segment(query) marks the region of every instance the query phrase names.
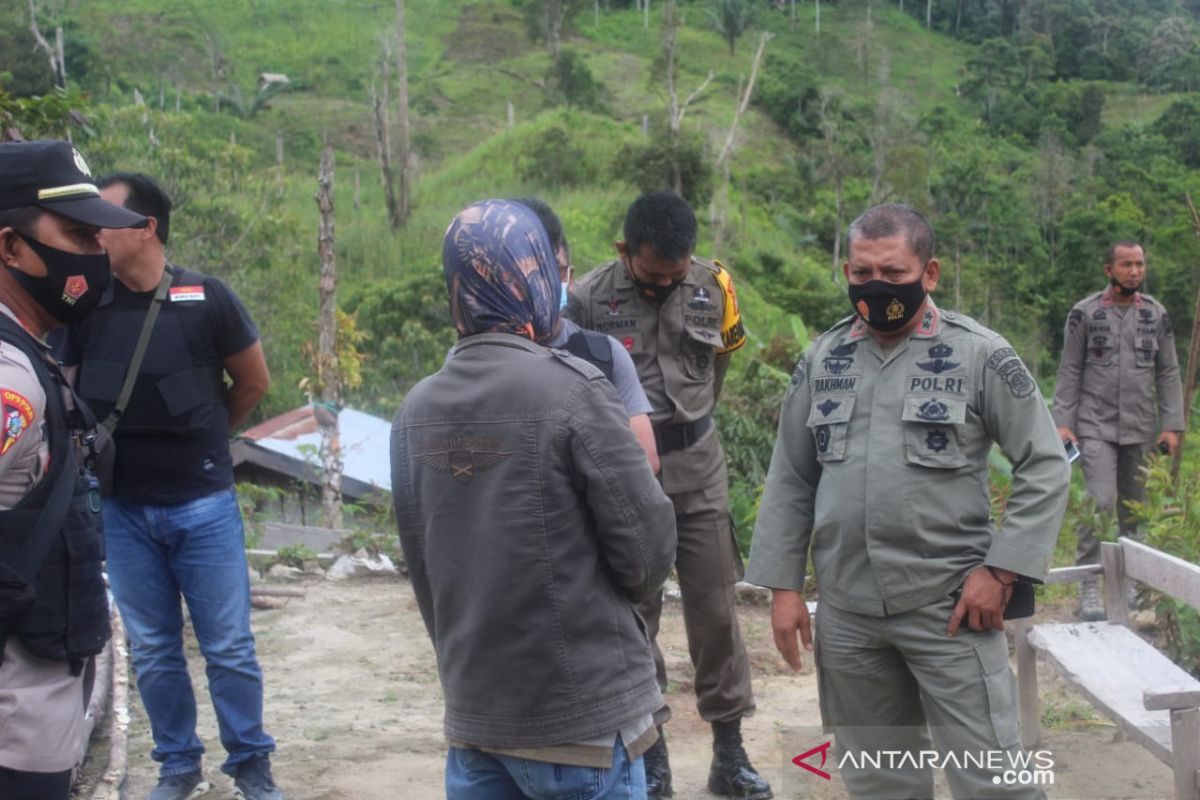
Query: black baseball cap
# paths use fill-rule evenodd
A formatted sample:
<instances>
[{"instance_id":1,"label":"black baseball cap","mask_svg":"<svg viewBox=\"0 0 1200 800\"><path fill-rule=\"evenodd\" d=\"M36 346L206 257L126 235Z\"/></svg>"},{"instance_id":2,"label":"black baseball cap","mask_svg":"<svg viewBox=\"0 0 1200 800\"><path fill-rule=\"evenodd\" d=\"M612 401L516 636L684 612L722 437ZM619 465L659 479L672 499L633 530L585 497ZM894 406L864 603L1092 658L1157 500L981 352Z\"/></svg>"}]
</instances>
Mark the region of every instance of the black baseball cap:
<instances>
[{"instance_id":1,"label":"black baseball cap","mask_svg":"<svg viewBox=\"0 0 1200 800\"><path fill-rule=\"evenodd\" d=\"M146 217L102 199L92 179L90 169L80 152L70 142L55 140L0 142L0 210L36 206L74 220L101 228L140 228L149 223Z\"/></svg>"}]
</instances>

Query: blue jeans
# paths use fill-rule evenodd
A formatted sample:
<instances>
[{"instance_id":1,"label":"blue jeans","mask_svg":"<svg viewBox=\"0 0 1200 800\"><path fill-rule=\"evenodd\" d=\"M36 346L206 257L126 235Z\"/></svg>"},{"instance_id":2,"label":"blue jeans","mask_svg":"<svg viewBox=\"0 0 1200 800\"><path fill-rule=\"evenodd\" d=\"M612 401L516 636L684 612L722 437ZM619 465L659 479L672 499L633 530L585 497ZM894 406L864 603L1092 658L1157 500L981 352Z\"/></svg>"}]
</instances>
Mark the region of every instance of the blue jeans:
<instances>
[{"instance_id":1,"label":"blue jeans","mask_svg":"<svg viewBox=\"0 0 1200 800\"><path fill-rule=\"evenodd\" d=\"M645 800L647 795L643 758L630 761L619 736L613 752L613 764L610 769L563 765L451 747L448 754L445 778L447 800L604 800Z\"/></svg>"},{"instance_id":2,"label":"blue jeans","mask_svg":"<svg viewBox=\"0 0 1200 800\"><path fill-rule=\"evenodd\" d=\"M196 733L196 702L185 659L182 635L183 620L180 595L186 600L199 647L205 659L209 689L218 722L221 742L229 755L221 769L232 776L240 764L274 751L275 743L262 726L263 684L250 625L250 596L242 520L233 488L195 500L171 506L140 505L109 497L102 503L110 583L130 640L138 688L150 722L155 745L152 756L159 764L162 777L198 770L204 748Z\"/></svg>"}]
</instances>

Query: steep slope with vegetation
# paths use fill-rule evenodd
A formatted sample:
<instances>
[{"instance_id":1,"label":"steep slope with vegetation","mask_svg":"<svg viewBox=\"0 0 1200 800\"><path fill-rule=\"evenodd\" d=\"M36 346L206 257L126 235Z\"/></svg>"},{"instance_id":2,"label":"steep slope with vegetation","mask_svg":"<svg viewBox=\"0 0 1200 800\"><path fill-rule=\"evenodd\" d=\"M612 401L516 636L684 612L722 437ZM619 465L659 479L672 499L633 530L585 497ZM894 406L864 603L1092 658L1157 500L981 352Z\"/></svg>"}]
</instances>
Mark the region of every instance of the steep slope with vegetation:
<instances>
[{"instance_id":1,"label":"steep slope with vegetation","mask_svg":"<svg viewBox=\"0 0 1200 800\"><path fill-rule=\"evenodd\" d=\"M681 1L675 65L681 100L713 77L685 113L676 153L670 151L662 2L551 0L407 0L407 58L412 126L413 212L399 230L389 226L377 163L372 98L382 93L381 59L395 51L393 3L317 0L34 0L43 32L62 25L67 88L55 90L47 59L32 40L26 3L0 6L0 130L73 137L99 170L140 169L162 177L178 201L172 258L219 275L242 292L261 326L276 382L259 415L275 414L301 402L316 318L316 165L323 138L337 148L337 249L344 307L361 333L364 383L348 401L389 417L410 385L438 366L451 340L438 264L443 227L462 205L485 196L540 195L560 212L583 270L610 257L624 208L639 190L664 184L673 157L702 222L701 254L717 254L736 274L752 345L737 358L719 417L734 476L735 514L747 538L787 371L810 337L849 311L839 279L840 234L867 203L902 199L929 213L941 238L939 303L976 316L1009 337L1044 385L1052 379L1066 311L1079 296L1103 285L1099 262L1110 239L1129 236L1147 242L1151 290L1167 304L1178 331L1190 331L1199 250L1183 194L1200 195L1200 5L1193 0L927 0ZM714 167L760 38L772 33L750 107L740 119L728 173ZM259 91L261 73L286 73L291 84ZM720 19L734 5L749 13L744 31ZM545 24L560 9L562 26Z\"/></svg>"}]
</instances>

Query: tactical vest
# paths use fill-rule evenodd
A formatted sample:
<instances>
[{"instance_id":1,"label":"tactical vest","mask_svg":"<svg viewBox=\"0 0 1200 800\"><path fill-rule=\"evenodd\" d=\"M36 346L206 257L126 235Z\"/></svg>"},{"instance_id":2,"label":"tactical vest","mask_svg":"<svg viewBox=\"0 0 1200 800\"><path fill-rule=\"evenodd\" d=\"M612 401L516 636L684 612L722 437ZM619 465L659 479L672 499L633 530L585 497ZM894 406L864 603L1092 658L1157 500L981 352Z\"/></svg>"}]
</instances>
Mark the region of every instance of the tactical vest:
<instances>
[{"instance_id":1,"label":"tactical vest","mask_svg":"<svg viewBox=\"0 0 1200 800\"><path fill-rule=\"evenodd\" d=\"M219 360L205 359L200 348L212 338L205 328L205 303L166 302L150 337L145 356L127 406L115 433L173 436L196 436L227 425L223 399L223 366ZM112 309L112 294L107 294L99 307L81 324L78 391L98 418L105 419L116 403L142 327L146 308ZM169 266L174 276L171 285L203 285L203 275Z\"/></svg>"},{"instance_id":2,"label":"tactical vest","mask_svg":"<svg viewBox=\"0 0 1200 800\"><path fill-rule=\"evenodd\" d=\"M601 370L610 383L614 383L614 363L612 355L611 342L608 336L586 329L582 329L570 335L562 348L573 355L589 362Z\"/></svg>"},{"instance_id":3,"label":"tactical vest","mask_svg":"<svg viewBox=\"0 0 1200 800\"><path fill-rule=\"evenodd\" d=\"M31 653L44 659L70 661L73 674L78 674L86 658L100 652L111 635L107 593L102 574L104 547L98 485L87 470L80 467L84 460L72 440L72 429L83 430L83 414L67 410L62 396L66 385L58 371L46 362L44 354L11 319L0 313L0 341L20 349L28 358L46 397L45 420L49 440L50 472L12 509L0 511L0 566L18 561L41 512L64 469L74 474L74 484L66 514L30 586L13 587L20 579L9 569L1 596L8 600L15 595L29 599L19 603L19 613L11 602L0 603L0 655L5 634L17 637Z\"/></svg>"}]
</instances>

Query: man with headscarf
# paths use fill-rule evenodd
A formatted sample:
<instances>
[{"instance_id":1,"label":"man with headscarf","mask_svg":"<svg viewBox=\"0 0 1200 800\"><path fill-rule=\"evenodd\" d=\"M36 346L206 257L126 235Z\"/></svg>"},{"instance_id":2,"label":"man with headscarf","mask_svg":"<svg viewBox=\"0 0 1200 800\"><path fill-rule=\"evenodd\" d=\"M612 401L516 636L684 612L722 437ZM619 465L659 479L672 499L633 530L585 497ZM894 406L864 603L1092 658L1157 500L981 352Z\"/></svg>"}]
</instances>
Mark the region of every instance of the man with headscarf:
<instances>
[{"instance_id":1,"label":"man with headscarf","mask_svg":"<svg viewBox=\"0 0 1200 800\"><path fill-rule=\"evenodd\" d=\"M468 207L455 218L445 236L443 260L452 316L461 339L442 368L412 389L393 423L392 486L400 537L417 602L436 651L445 701L445 732L450 745L446 771L447 798L534 797L645 798L645 779L641 755L657 738L651 713L662 704L649 644L633 604L657 591L671 567L676 541L672 510L631 431L615 390L599 369L573 356L541 345L557 328L561 287L553 248L534 212L515 201L489 200Z\"/></svg>"}]
</instances>

